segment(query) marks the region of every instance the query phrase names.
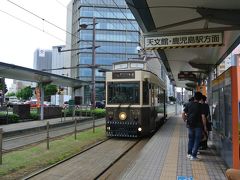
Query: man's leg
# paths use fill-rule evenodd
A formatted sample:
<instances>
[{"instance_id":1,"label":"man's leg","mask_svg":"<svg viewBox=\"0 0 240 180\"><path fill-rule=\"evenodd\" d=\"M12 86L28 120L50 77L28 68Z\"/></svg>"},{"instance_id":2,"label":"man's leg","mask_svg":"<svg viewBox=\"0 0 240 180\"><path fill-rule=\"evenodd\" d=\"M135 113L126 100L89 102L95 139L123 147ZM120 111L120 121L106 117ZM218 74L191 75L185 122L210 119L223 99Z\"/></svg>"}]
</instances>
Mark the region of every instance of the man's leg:
<instances>
[{"instance_id":1,"label":"man's leg","mask_svg":"<svg viewBox=\"0 0 240 180\"><path fill-rule=\"evenodd\" d=\"M198 148L199 148L199 144L201 140L202 136L202 128L194 128L195 134L193 147L192 152L192 156L195 157L197 156Z\"/></svg>"},{"instance_id":2,"label":"man's leg","mask_svg":"<svg viewBox=\"0 0 240 180\"><path fill-rule=\"evenodd\" d=\"M192 155L192 153L194 142L194 135L195 137L193 129L189 128L188 129L188 154Z\"/></svg>"}]
</instances>

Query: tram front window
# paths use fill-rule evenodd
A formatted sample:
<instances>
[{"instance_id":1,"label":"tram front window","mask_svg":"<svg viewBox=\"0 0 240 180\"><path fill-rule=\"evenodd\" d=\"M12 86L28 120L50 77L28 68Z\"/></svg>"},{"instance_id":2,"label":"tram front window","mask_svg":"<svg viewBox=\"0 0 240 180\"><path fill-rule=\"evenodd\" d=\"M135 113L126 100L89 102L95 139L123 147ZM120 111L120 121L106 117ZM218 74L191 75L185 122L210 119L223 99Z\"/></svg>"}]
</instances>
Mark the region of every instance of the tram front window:
<instances>
[{"instance_id":1,"label":"tram front window","mask_svg":"<svg viewBox=\"0 0 240 180\"><path fill-rule=\"evenodd\" d=\"M140 83L138 82L111 82L113 83L108 83L108 104L139 104L140 100L140 95L139 97L140 92L139 91L140 87Z\"/></svg>"}]
</instances>

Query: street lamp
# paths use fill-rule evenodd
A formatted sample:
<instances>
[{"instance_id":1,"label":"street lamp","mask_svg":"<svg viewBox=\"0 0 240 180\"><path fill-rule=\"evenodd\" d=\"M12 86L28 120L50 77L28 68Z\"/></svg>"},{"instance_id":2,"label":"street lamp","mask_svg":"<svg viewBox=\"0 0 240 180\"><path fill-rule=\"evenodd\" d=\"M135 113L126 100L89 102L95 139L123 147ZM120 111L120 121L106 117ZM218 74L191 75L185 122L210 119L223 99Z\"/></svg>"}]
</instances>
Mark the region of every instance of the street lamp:
<instances>
[{"instance_id":1,"label":"street lamp","mask_svg":"<svg viewBox=\"0 0 240 180\"><path fill-rule=\"evenodd\" d=\"M85 29L90 25L94 26L93 27L92 49L92 62L91 66L92 70L92 95L91 99L92 103L92 108L95 109L96 103L96 85L95 80L96 82L96 77L94 76L96 76L95 72L96 68L96 48L100 46L96 46L96 41L95 37L96 29L96 23L97 25L95 17L93 17L93 23L91 24L81 24L79 25L81 29Z\"/></svg>"}]
</instances>

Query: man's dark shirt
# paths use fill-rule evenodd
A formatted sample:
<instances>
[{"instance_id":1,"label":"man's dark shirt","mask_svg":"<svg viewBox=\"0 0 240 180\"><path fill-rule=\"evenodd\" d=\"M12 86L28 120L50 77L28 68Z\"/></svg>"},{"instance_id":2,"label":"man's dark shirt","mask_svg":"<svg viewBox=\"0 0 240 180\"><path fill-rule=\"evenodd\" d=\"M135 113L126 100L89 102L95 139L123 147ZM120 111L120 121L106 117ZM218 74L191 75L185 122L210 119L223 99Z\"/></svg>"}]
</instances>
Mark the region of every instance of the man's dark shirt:
<instances>
[{"instance_id":1,"label":"man's dark shirt","mask_svg":"<svg viewBox=\"0 0 240 180\"><path fill-rule=\"evenodd\" d=\"M201 115L204 114L202 106L203 105L197 102L190 102L185 106L184 111L187 115L187 127L192 128L199 128L203 127L202 119Z\"/></svg>"},{"instance_id":2,"label":"man's dark shirt","mask_svg":"<svg viewBox=\"0 0 240 180\"><path fill-rule=\"evenodd\" d=\"M206 119L210 114L210 112L209 105L205 103L204 104L203 102L202 107L203 111L202 109L204 116L205 114Z\"/></svg>"}]
</instances>

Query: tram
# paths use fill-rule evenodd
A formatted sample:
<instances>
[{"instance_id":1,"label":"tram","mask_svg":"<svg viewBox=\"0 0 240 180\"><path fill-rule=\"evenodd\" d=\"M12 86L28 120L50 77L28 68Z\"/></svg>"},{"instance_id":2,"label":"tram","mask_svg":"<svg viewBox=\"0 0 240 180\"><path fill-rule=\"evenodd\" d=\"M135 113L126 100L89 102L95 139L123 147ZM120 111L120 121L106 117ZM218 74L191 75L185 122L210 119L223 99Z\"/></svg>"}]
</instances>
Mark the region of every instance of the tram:
<instances>
[{"instance_id":1,"label":"tram","mask_svg":"<svg viewBox=\"0 0 240 180\"><path fill-rule=\"evenodd\" d=\"M147 69L147 63L144 61L135 61L126 61L118 62L113 64L113 70L106 73L106 132L107 136L112 137L140 137L144 136L149 135L155 131L160 125L164 123L167 115L166 110L166 92L165 94L166 87L165 83L155 74L151 72Z\"/></svg>"}]
</instances>

